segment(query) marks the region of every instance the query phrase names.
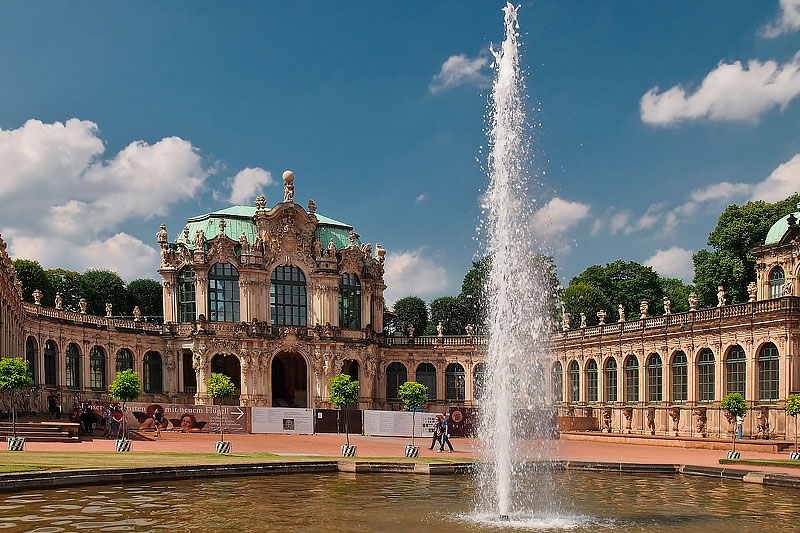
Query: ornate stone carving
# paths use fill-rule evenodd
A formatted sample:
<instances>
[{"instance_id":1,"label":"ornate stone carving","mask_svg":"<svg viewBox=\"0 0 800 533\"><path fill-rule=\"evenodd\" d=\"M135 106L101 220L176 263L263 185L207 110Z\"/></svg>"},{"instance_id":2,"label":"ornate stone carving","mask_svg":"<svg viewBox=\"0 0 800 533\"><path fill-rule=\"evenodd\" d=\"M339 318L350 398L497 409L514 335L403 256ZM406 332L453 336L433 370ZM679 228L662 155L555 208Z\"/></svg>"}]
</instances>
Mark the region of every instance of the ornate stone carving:
<instances>
[{"instance_id":1,"label":"ornate stone carving","mask_svg":"<svg viewBox=\"0 0 800 533\"><path fill-rule=\"evenodd\" d=\"M112 304L110 303L106 303L105 306L106 313L105 316L107 317L111 317L112 315Z\"/></svg>"},{"instance_id":2,"label":"ornate stone carving","mask_svg":"<svg viewBox=\"0 0 800 533\"><path fill-rule=\"evenodd\" d=\"M284 203L293 203L294 191L294 179L295 177L293 171L288 170L283 173L284 193Z\"/></svg>"},{"instance_id":3,"label":"ornate stone carving","mask_svg":"<svg viewBox=\"0 0 800 533\"><path fill-rule=\"evenodd\" d=\"M61 292L57 292L55 296L55 309L60 310L64 309L63 308L63 299L62 294Z\"/></svg>"},{"instance_id":4,"label":"ornate stone carving","mask_svg":"<svg viewBox=\"0 0 800 533\"><path fill-rule=\"evenodd\" d=\"M718 290L717 294L718 302L717 307L721 307L726 305L726 297L725 293L724 288L721 284L719 287L718 285Z\"/></svg>"},{"instance_id":5,"label":"ornate stone carving","mask_svg":"<svg viewBox=\"0 0 800 533\"><path fill-rule=\"evenodd\" d=\"M43 294L40 289L37 288L37 289L33 291L32 295L33 295L35 301L35 305L40 306L41 306L41 302L43 295Z\"/></svg>"},{"instance_id":6,"label":"ornate stone carving","mask_svg":"<svg viewBox=\"0 0 800 533\"><path fill-rule=\"evenodd\" d=\"M655 407L647 407L646 412L646 424L649 431L651 435L655 435L655 411L656 411Z\"/></svg>"},{"instance_id":7,"label":"ornate stone carving","mask_svg":"<svg viewBox=\"0 0 800 533\"><path fill-rule=\"evenodd\" d=\"M782 295L785 296L793 296L793 287L792 282L790 277L787 277L783 286L783 290Z\"/></svg>"},{"instance_id":8,"label":"ornate stone carving","mask_svg":"<svg viewBox=\"0 0 800 533\"><path fill-rule=\"evenodd\" d=\"M663 303L665 314L668 314L667 315L671 314L671 300L666 295L663 299Z\"/></svg>"},{"instance_id":9,"label":"ornate stone carving","mask_svg":"<svg viewBox=\"0 0 800 533\"><path fill-rule=\"evenodd\" d=\"M79 303L80 313L82 314L86 314L86 310L88 303L84 298L79 299Z\"/></svg>"},{"instance_id":10,"label":"ornate stone carving","mask_svg":"<svg viewBox=\"0 0 800 533\"><path fill-rule=\"evenodd\" d=\"M168 234L166 224L160 224L160 231L156 235L157 239L157 243L163 247L168 244Z\"/></svg>"},{"instance_id":11,"label":"ornate stone carving","mask_svg":"<svg viewBox=\"0 0 800 533\"><path fill-rule=\"evenodd\" d=\"M327 250L330 257L334 257L336 256L337 248L333 238L332 237L329 241Z\"/></svg>"},{"instance_id":12,"label":"ornate stone carving","mask_svg":"<svg viewBox=\"0 0 800 533\"><path fill-rule=\"evenodd\" d=\"M624 322L626 321L625 312L624 306L621 304L619 304L618 308L619 322Z\"/></svg>"},{"instance_id":13,"label":"ornate stone carving","mask_svg":"<svg viewBox=\"0 0 800 533\"><path fill-rule=\"evenodd\" d=\"M385 259L386 250L382 248L380 243L376 243L375 256L376 259L379 264L383 266Z\"/></svg>"},{"instance_id":14,"label":"ornate stone carving","mask_svg":"<svg viewBox=\"0 0 800 533\"><path fill-rule=\"evenodd\" d=\"M670 416L673 422L672 429L676 437L679 435L679 425L681 409L678 407L672 407L669 411Z\"/></svg>"},{"instance_id":15,"label":"ornate stone carving","mask_svg":"<svg viewBox=\"0 0 800 533\"><path fill-rule=\"evenodd\" d=\"M409 337L414 337L414 328L413 324L409 324L408 327L408 331Z\"/></svg>"},{"instance_id":16,"label":"ornate stone carving","mask_svg":"<svg viewBox=\"0 0 800 533\"><path fill-rule=\"evenodd\" d=\"M702 436L702 437L706 437L707 411L707 407L695 407L693 411L694 415L696 418L696 432Z\"/></svg>"},{"instance_id":17,"label":"ornate stone carving","mask_svg":"<svg viewBox=\"0 0 800 533\"><path fill-rule=\"evenodd\" d=\"M603 427L607 433L612 433L612 409L608 407L602 408Z\"/></svg>"},{"instance_id":18,"label":"ornate stone carving","mask_svg":"<svg viewBox=\"0 0 800 533\"><path fill-rule=\"evenodd\" d=\"M197 229L195 235L193 242L195 252L204 252L205 246L205 235L203 229Z\"/></svg>"},{"instance_id":19,"label":"ornate stone carving","mask_svg":"<svg viewBox=\"0 0 800 533\"><path fill-rule=\"evenodd\" d=\"M580 314L580 327L584 330L587 326L586 318L586 314L582 312Z\"/></svg>"},{"instance_id":20,"label":"ornate stone carving","mask_svg":"<svg viewBox=\"0 0 800 533\"><path fill-rule=\"evenodd\" d=\"M474 327L470 324L467 324L466 328L465 326L465 330L466 332L468 337L471 337L473 334Z\"/></svg>"},{"instance_id":21,"label":"ornate stone carving","mask_svg":"<svg viewBox=\"0 0 800 533\"><path fill-rule=\"evenodd\" d=\"M313 199L309 199L308 206L308 210L309 214L314 215L315 215L316 209L316 205Z\"/></svg>"},{"instance_id":22,"label":"ornate stone carving","mask_svg":"<svg viewBox=\"0 0 800 533\"><path fill-rule=\"evenodd\" d=\"M756 282L750 282L747 287L748 295L748 301L751 302L755 302L757 298L757 286Z\"/></svg>"},{"instance_id":23,"label":"ornate stone carving","mask_svg":"<svg viewBox=\"0 0 800 533\"><path fill-rule=\"evenodd\" d=\"M356 243L355 243L357 236L357 234L352 230L350 230L348 236L349 242L349 246L350 248L354 248L356 247Z\"/></svg>"},{"instance_id":24,"label":"ornate stone carving","mask_svg":"<svg viewBox=\"0 0 800 533\"><path fill-rule=\"evenodd\" d=\"M316 239L313 244L314 253L315 259L320 260L323 256L323 248L322 243L320 239Z\"/></svg>"},{"instance_id":25,"label":"ornate stone carving","mask_svg":"<svg viewBox=\"0 0 800 533\"><path fill-rule=\"evenodd\" d=\"M138 321L137 322L141 320L141 312L139 306L135 306L133 310L134 320L134 321Z\"/></svg>"},{"instance_id":26,"label":"ornate stone carving","mask_svg":"<svg viewBox=\"0 0 800 533\"><path fill-rule=\"evenodd\" d=\"M589 406L585 406L584 408L583 406L584 415L585 417L592 418L594 415L593 408Z\"/></svg>"},{"instance_id":27,"label":"ornate stone carving","mask_svg":"<svg viewBox=\"0 0 800 533\"><path fill-rule=\"evenodd\" d=\"M649 304L648 302L643 300L640 304L640 319L644 319L648 318Z\"/></svg>"},{"instance_id":28,"label":"ornate stone carving","mask_svg":"<svg viewBox=\"0 0 800 533\"><path fill-rule=\"evenodd\" d=\"M242 231L241 236L240 234L239 240L241 248L241 253L244 254L248 254L250 251L250 245L246 235L245 231Z\"/></svg>"},{"instance_id":29,"label":"ornate stone carving","mask_svg":"<svg viewBox=\"0 0 800 533\"><path fill-rule=\"evenodd\" d=\"M443 331L443 324L440 320L437 326L437 334L440 338L444 336Z\"/></svg>"},{"instance_id":30,"label":"ornate stone carving","mask_svg":"<svg viewBox=\"0 0 800 533\"><path fill-rule=\"evenodd\" d=\"M570 328L570 314L566 312L564 312L562 316L562 330L567 332Z\"/></svg>"},{"instance_id":31,"label":"ornate stone carving","mask_svg":"<svg viewBox=\"0 0 800 533\"><path fill-rule=\"evenodd\" d=\"M633 410L632 406L623 408L623 413L626 420L626 432L631 435L632 432L632 426Z\"/></svg>"},{"instance_id":32,"label":"ornate stone carving","mask_svg":"<svg viewBox=\"0 0 800 533\"><path fill-rule=\"evenodd\" d=\"M756 428L757 438L768 439L770 438L769 409L769 407L764 406L757 408L756 415Z\"/></svg>"},{"instance_id":33,"label":"ornate stone carving","mask_svg":"<svg viewBox=\"0 0 800 533\"><path fill-rule=\"evenodd\" d=\"M599 321L599 325L605 325L605 322L607 315L606 311L601 309L601 310L597 312L597 316Z\"/></svg>"},{"instance_id":34,"label":"ornate stone carving","mask_svg":"<svg viewBox=\"0 0 800 533\"><path fill-rule=\"evenodd\" d=\"M266 199L264 195L260 195L255 199L254 204L256 207L257 211L265 211L266 205Z\"/></svg>"}]
</instances>

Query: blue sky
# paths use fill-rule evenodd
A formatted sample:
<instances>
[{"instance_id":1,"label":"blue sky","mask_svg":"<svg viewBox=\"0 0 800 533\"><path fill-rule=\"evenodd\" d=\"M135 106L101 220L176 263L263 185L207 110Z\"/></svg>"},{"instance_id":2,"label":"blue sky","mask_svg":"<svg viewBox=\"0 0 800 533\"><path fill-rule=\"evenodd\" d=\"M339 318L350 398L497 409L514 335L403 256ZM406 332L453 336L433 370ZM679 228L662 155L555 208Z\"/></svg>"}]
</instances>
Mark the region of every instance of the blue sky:
<instances>
[{"instance_id":1,"label":"blue sky","mask_svg":"<svg viewBox=\"0 0 800 533\"><path fill-rule=\"evenodd\" d=\"M271 204L281 199L280 173L293 169L298 203L314 198L320 213L353 224L364 240L387 247L388 299L417 293L427 299L459 291L461 280L480 246L475 239L480 193L486 182L480 159L490 75L487 46L502 39L502 2L403 2L270 2L149 2L132 5L86 2L0 3L0 229L13 255L38 259L47 267L110 267L127 278L154 276L158 261L154 235L163 221L173 236L188 217L251 199L262 190ZM757 2L523 2L520 19L531 114L535 123L535 167L543 172L544 192L531 221L548 235L564 282L590 265L620 258L652 264L663 274L691 280L690 253L703 246L723 206L752 198L773 200L800 189L800 0Z\"/></svg>"}]
</instances>

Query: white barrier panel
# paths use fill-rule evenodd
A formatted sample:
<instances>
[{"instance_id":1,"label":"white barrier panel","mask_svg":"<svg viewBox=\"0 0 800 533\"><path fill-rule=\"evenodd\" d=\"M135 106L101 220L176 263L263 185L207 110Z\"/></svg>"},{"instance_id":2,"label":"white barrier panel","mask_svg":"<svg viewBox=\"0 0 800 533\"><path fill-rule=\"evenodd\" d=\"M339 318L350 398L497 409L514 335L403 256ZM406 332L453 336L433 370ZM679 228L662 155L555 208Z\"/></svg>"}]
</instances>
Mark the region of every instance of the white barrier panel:
<instances>
[{"instance_id":1,"label":"white barrier panel","mask_svg":"<svg viewBox=\"0 0 800 533\"><path fill-rule=\"evenodd\" d=\"M306 434L313 434L314 430L313 409L307 408L251 407L251 423L252 433L283 433Z\"/></svg>"},{"instance_id":2,"label":"white barrier panel","mask_svg":"<svg viewBox=\"0 0 800 533\"><path fill-rule=\"evenodd\" d=\"M389 411L365 410L363 417L365 435L412 437L412 413L407 411ZM415 432L415 437L431 437L436 420L436 413L416 412L414 416Z\"/></svg>"}]
</instances>

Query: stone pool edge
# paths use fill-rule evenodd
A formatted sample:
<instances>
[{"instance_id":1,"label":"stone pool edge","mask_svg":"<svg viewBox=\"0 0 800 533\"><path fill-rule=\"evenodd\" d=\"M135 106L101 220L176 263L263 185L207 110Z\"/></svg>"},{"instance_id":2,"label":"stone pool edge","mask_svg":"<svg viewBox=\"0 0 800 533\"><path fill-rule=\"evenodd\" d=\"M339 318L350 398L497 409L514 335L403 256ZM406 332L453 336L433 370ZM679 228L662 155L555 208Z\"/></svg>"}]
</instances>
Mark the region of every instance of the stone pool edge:
<instances>
[{"instance_id":1,"label":"stone pool edge","mask_svg":"<svg viewBox=\"0 0 800 533\"><path fill-rule=\"evenodd\" d=\"M377 473L389 473L423 475L461 475L473 473L475 463L469 462L449 463L421 463L325 460L321 461L274 462L118 468L37 471L0 474L0 492L12 492L34 489L50 489L86 485L106 485L136 482L171 481L220 477L340 472L360 474ZM555 469L650 474L679 474L719 478L766 485L800 488L800 476L786 474L721 467L674 464L658 464L562 460L548 463L544 468Z\"/></svg>"}]
</instances>

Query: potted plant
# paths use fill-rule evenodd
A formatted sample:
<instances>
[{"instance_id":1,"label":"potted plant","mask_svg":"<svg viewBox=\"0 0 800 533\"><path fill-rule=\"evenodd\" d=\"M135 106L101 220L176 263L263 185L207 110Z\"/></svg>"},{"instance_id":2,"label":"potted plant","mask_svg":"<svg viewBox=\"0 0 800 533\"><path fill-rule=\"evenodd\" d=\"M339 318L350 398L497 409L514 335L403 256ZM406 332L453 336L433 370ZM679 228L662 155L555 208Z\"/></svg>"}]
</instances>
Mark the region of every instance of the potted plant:
<instances>
[{"instance_id":1,"label":"potted plant","mask_svg":"<svg viewBox=\"0 0 800 533\"><path fill-rule=\"evenodd\" d=\"M721 409L725 412L729 421L734 427L732 434L733 451L728 454L729 459L739 459L739 453L735 451L736 435L736 426L737 418L746 414L747 410L746 403L743 396L738 392L736 393L730 393L725 396L720 405Z\"/></svg>"},{"instance_id":2,"label":"potted plant","mask_svg":"<svg viewBox=\"0 0 800 533\"><path fill-rule=\"evenodd\" d=\"M235 393L235 387L230 378L226 375L219 373L212 373L207 385L208 394L212 399L212 405L214 405L214 400L228 398L232 397ZM231 450L231 442L224 440L224 429L222 407L220 407L219 414L219 419L220 439L216 444L216 449L217 453L229 454Z\"/></svg>"},{"instance_id":3,"label":"potted plant","mask_svg":"<svg viewBox=\"0 0 800 533\"><path fill-rule=\"evenodd\" d=\"M797 423L797 415L800 414L800 394L794 393L787 396L785 407L786 413L794 418L795 430L795 451L789 455L792 460L796 460L800 459L800 451L798 448L798 436L797 432L798 428Z\"/></svg>"},{"instance_id":4,"label":"potted plant","mask_svg":"<svg viewBox=\"0 0 800 533\"><path fill-rule=\"evenodd\" d=\"M131 442L129 438L125 409L126 403L137 399L141 393L141 382L137 373L132 370L126 370L118 372L110 388L110 396L114 399L122 402L122 436L115 441L115 449L119 452L126 452L131 450Z\"/></svg>"},{"instance_id":5,"label":"potted plant","mask_svg":"<svg viewBox=\"0 0 800 533\"><path fill-rule=\"evenodd\" d=\"M428 390L426 386L416 382L408 381L401 385L398 391L398 397L403 403L405 409L412 411L412 444L405 447L406 457L418 457L419 451L419 447L415 445L415 414L419 407L428 400Z\"/></svg>"},{"instance_id":6,"label":"potted plant","mask_svg":"<svg viewBox=\"0 0 800 533\"><path fill-rule=\"evenodd\" d=\"M352 381L350 376L346 374L340 374L335 377L330 379L329 383L330 395L330 400L334 407L344 411L346 435L347 443L341 447L343 457L354 457L356 454L356 445L350 445L349 436L349 420L347 407L358 400L359 392L359 381Z\"/></svg>"},{"instance_id":7,"label":"potted plant","mask_svg":"<svg viewBox=\"0 0 800 533\"><path fill-rule=\"evenodd\" d=\"M7 442L9 451L23 451L25 439L17 436L16 427L16 405L20 403L25 392L31 389L34 385L32 377L28 369L27 361L20 358L7 358L0 360L0 392L4 396L8 398L10 406L10 413L12 428L12 436L7 438Z\"/></svg>"}]
</instances>

